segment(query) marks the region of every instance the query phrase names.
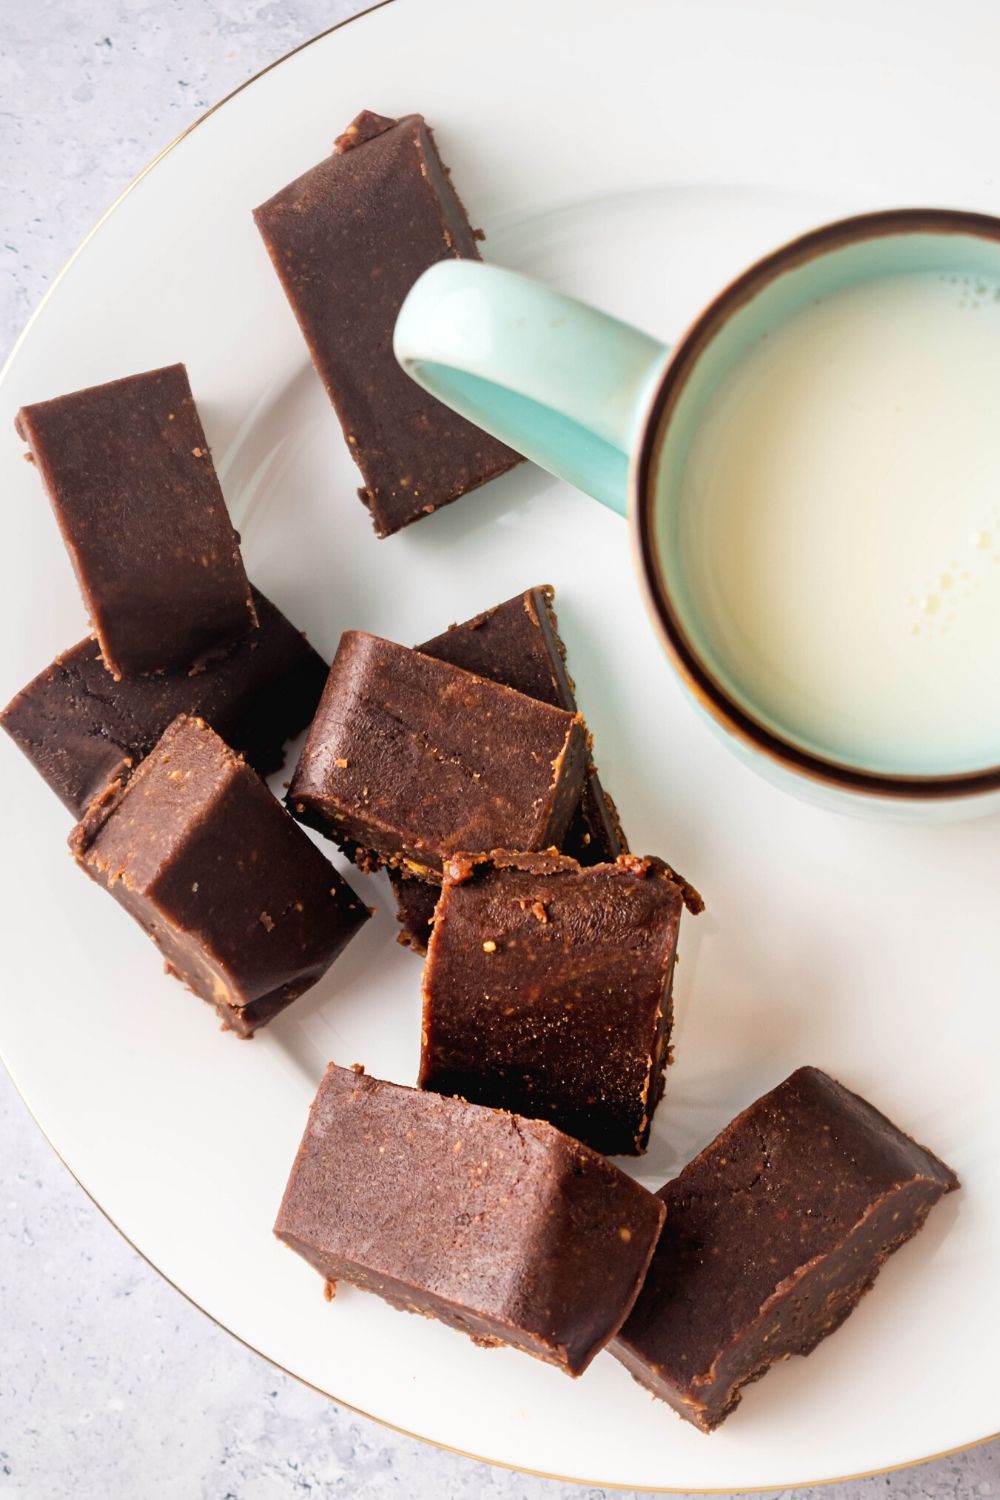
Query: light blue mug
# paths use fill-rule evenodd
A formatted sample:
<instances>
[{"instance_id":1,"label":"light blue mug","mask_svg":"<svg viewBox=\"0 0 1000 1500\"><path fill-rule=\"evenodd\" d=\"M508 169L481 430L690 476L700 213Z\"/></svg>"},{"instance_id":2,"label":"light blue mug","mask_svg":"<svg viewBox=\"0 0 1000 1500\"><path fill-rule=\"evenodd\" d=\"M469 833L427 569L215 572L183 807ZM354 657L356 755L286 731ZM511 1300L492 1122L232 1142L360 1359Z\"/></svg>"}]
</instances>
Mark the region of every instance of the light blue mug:
<instances>
[{"instance_id":1,"label":"light blue mug","mask_svg":"<svg viewBox=\"0 0 1000 1500\"><path fill-rule=\"evenodd\" d=\"M681 599L685 581L678 576L678 509L684 461L709 399L727 372L759 339L806 305L862 282L903 272L1000 277L1000 220L983 215L932 209L890 211L851 218L815 230L755 263L703 310L672 350L635 328L512 272L478 262L451 260L432 266L415 284L400 312L395 335L395 352L404 369L430 393L542 466L630 519L644 593L669 656L694 699L740 754L760 772L801 795L848 810L948 819L1000 810L1000 764L943 774L898 775L814 753L727 689L697 644Z\"/></svg>"}]
</instances>

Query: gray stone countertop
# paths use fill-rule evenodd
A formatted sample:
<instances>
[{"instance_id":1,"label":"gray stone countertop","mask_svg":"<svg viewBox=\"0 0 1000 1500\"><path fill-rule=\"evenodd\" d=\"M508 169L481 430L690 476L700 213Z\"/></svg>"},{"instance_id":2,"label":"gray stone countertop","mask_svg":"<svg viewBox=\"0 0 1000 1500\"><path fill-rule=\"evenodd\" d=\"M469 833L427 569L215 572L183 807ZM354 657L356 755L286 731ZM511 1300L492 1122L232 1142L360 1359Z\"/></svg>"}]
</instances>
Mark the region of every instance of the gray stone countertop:
<instances>
[{"instance_id":1,"label":"gray stone countertop","mask_svg":"<svg viewBox=\"0 0 1000 1500\"><path fill-rule=\"evenodd\" d=\"M192 1307L139 1258L80 1190L42 1138L5 1075L0 1073L0 1493L11 1500L280 1500L300 1496L404 1497L408 1500L569 1500L581 1494L599 1500L608 1492L551 1482L477 1464L404 1438L340 1408L267 1365ZM361 7L352 0L170 0L148 5L126 0L4 0L0 52L0 181L4 206L0 351L5 353L72 249L136 172L185 125L264 64ZM971 1500L1000 1495L1000 1442L909 1471L798 1494L811 1500Z\"/></svg>"}]
</instances>

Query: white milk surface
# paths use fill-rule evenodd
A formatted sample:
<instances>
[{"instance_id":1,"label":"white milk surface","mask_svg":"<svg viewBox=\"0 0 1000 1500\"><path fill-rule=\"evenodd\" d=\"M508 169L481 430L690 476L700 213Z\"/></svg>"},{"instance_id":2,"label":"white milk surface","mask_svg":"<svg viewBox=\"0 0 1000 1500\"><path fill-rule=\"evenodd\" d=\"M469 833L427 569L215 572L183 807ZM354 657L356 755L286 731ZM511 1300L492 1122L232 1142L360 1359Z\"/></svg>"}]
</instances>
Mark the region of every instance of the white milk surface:
<instances>
[{"instance_id":1,"label":"white milk surface","mask_svg":"<svg viewBox=\"0 0 1000 1500\"><path fill-rule=\"evenodd\" d=\"M1000 283L974 278L916 274L871 280L800 310L753 346L713 393L685 464L681 498L681 561L699 619L687 623L722 681L753 712L811 749L874 769L941 774L1000 763Z\"/></svg>"}]
</instances>

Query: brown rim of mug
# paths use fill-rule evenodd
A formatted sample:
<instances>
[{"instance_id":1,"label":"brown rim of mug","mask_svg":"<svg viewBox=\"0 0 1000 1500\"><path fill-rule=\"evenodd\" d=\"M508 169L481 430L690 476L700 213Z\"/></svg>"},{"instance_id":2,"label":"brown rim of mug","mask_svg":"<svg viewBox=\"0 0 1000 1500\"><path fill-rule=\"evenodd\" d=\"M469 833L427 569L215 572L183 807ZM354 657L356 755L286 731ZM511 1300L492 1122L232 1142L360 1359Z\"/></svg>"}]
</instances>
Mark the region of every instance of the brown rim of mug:
<instances>
[{"instance_id":1,"label":"brown rim of mug","mask_svg":"<svg viewBox=\"0 0 1000 1500\"><path fill-rule=\"evenodd\" d=\"M757 261L721 291L679 339L650 403L642 441L632 465L630 477L630 511L636 526L633 533L649 606L672 661L698 703L736 737L779 764L815 782L873 796L924 801L971 796L1000 789L1000 766L940 777L870 772L811 752L776 734L735 701L701 658L681 624L660 566L655 534L653 482L674 409L697 359L732 315L776 277L819 256L860 240L927 231L985 238L1000 244L1000 217L958 210L914 208L884 210L846 218L812 230Z\"/></svg>"}]
</instances>

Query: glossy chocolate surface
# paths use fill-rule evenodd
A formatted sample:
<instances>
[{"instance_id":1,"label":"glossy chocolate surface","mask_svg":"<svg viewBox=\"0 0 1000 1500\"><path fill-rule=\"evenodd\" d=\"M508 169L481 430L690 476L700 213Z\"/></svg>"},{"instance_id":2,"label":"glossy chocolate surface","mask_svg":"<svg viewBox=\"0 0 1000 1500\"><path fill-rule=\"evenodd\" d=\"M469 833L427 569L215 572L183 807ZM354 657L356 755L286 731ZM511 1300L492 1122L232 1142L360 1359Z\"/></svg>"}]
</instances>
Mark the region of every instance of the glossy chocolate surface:
<instances>
[{"instance_id":1,"label":"glossy chocolate surface","mask_svg":"<svg viewBox=\"0 0 1000 1500\"><path fill-rule=\"evenodd\" d=\"M742 1386L761 1377L773 1363L791 1354L807 1354L842 1323L872 1284L886 1257L918 1231L936 1200L959 1186L955 1173L866 1102L818 1069L805 1066L745 1110L659 1194L668 1208L666 1227L640 1298L612 1350L642 1384L705 1432L715 1428L740 1403Z\"/></svg>"},{"instance_id":2,"label":"glossy chocolate surface","mask_svg":"<svg viewBox=\"0 0 1000 1500\"><path fill-rule=\"evenodd\" d=\"M484 1345L510 1344L578 1376L619 1327L635 1298L662 1223L663 1204L612 1164L547 1124L390 1084L330 1063L316 1097L276 1222L274 1232L334 1284L343 1279L375 1293L401 1309L436 1317Z\"/></svg>"},{"instance_id":3,"label":"glossy chocolate surface","mask_svg":"<svg viewBox=\"0 0 1000 1500\"><path fill-rule=\"evenodd\" d=\"M554 607L554 589L547 584L530 589L447 630L416 649L566 711L577 712L574 686L566 667L566 649L560 637ZM588 746L586 778L583 791L562 843L562 850L586 865L612 860L629 850L616 808L599 780L592 751ZM420 952L425 952L437 894L416 888L395 871L391 876L401 928L400 941Z\"/></svg>"},{"instance_id":4,"label":"glossy chocolate surface","mask_svg":"<svg viewBox=\"0 0 1000 1500\"><path fill-rule=\"evenodd\" d=\"M196 669L250 631L257 622L250 587L184 366L179 364L122 379L22 408L16 421L53 506L106 667L115 677Z\"/></svg>"},{"instance_id":5,"label":"glossy chocolate surface","mask_svg":"<svg viewBox=\"0 0 1000 1500\"><path fill-rule=\"evenodd\" d=\"M161 949L169 971L217 1009L225 1027L247 1037L319 980L370 912L254 773L202 720L181 715L170 726L124 787L92 805L70 840L80 866L119 901Z\"/></svg>"},{"instance_id":6,"label":"glossy chocolate surface","mask_svg":"<svg viewBox=\"0 0 1000 1500\"><path fill-rule=\"evenodd\" d=\"M326 679L327 665L301 634L262 593L252 590L259 626L200 672L133 676L116 681L104 667L96 640L88 638L64 653L22 690L0 714L0 723L73 815L80 818L90 802L113 781L123 779L148 753L166 728L181 712L201 717L263 777L277 771L284 761L284 744L312 720Z\"/></svg>"},{"instance_id":7,"label":"glossy chocolate surface","mask_svg":"<svg viewBox=\"0 0 1000 1500\"><path fill-rule=\"evenodd\" d=\"M615 863L584 868L564 855L529 855L499 851L490 857L449 859L424 971L423 1042L419 1082L423 1088L547 1120L606 1154L634 1154L645 1149L654 1110L662 1092L672 1021L671 988L683 897L667 866L655 859L624 855Z\"/></svg>"},{"instance_id":8,"label":"glossy chocolate surface","mask_svg":"<svg viewBox=\"0 0 1000 1500\"><path fill-rule=\"evenodd\" d=\"M420 114L394 120L363 111L338 140L334 153L255 210L255 219L365 483L359 493L368 508L377 534L385 537L518 464L520 456L425 393L400 367L391 348L396 316L409 290L427 267L446 258L479 258L477 238L440 159L430 129Z\"/></svg>"},{"instance_id":9,"label":"glossy chocolate surface","mask_svg":"<svg viewBox=\"0 0 1000 1500\"><path fill-rule=\"evenodd\" d=\"M416 648L422 652L512 688L534 699L574 713L578 711L575 688L566 666L566 648L560 637L554 607L555 590L548 584L528 590L450 629ZM603 863L629 851L614 804L601 785L590 748L588 749L587 776L580 802L563 842L563 851L585 864Z\"/></svg>"},{"instance_id":10,"label":"glossy chocolate surface","mask_svg":"<svg viewBox=\"0 0 1000 1500\"><path fill-rule=\"evenodd\" d=\"M439 883L444 858L461 848L491 848L503 843L530 850L560 843L578 800L585 772L586 732L581 718L397 644L360 632L346 632L342 637L323 695L292 781L288 801L295 815L333 837L360 863L378 862Z\"/></svg>"}]
</instances>

